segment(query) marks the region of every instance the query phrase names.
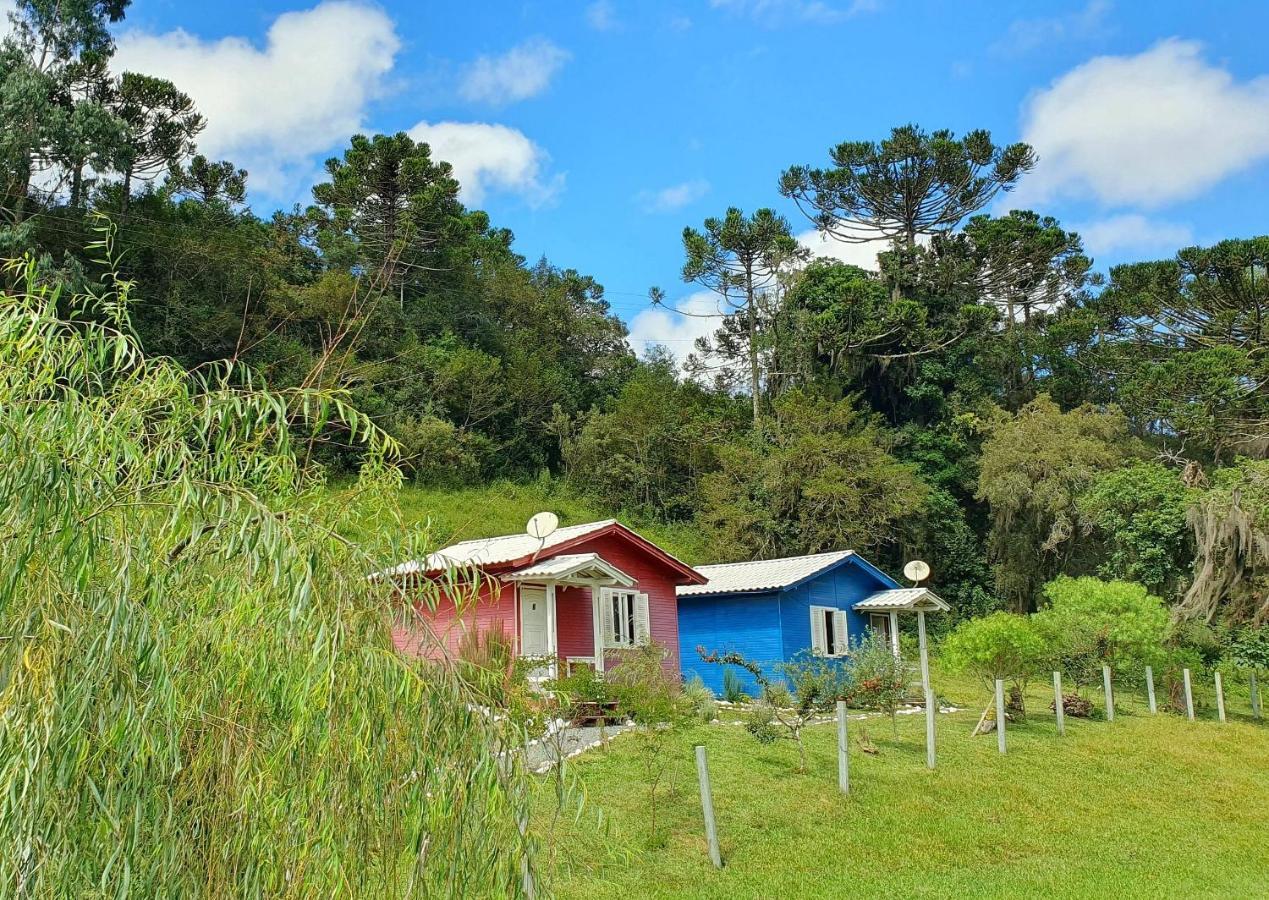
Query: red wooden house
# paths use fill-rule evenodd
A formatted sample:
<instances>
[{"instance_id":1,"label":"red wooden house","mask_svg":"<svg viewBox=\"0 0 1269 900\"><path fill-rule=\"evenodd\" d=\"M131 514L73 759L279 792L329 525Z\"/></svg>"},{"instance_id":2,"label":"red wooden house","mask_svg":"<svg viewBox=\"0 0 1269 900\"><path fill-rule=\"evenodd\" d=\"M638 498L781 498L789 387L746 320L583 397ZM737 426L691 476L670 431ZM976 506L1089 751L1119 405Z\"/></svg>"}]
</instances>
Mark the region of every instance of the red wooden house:
<instances>
[{"instance_id":1,"label":"red wooden house","mask_svg":"<svg viewBox=\"0 0 1269 900\"><path fill-rule=\"evenodd\" d=\"M441 650L456 654L465 634L501 628L520 657L555 656L566 669L582 663L602 672L612 663L613 653L653 640L667 648L666 670L679 671L679 650L676 587L706 583L701 574L614 519L560 528L541 539L522 534L466 541L443 548L421 561L410 561L387 572L407 591L422 578L434 581L442 594L435 610L420 601L416 606L435 637L423 635L426 630L404 624L394 630L395 643L404 651L430 655Z\"/></svg>"}]
</instances>

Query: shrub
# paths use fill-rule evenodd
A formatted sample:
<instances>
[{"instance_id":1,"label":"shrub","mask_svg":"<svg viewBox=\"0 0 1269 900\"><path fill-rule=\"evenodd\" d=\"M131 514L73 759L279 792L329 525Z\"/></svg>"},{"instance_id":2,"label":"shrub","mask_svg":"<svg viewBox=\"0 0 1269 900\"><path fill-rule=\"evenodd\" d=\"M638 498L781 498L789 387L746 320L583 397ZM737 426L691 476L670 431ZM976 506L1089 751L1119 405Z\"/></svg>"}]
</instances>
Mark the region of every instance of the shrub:
<instances>
[{"instance_id":1,"label":"shrub","mask_svg":"<svg viewBox=\"0 0 1269 900\"><path fill-rule=\"evenodd\" d=\"M907 692L909 684L908 671L901 658L895 655L891 646L883 637L870 631L852 651L849 660L851 683L849 698L856 705L885 712L890 716L893 730L897 735L897 710Z\"/></svg>"},{"instance_id":2,"label":"shrub","mask_svg":"<svg viewBox=\"0 0 1269 900\"><path fill-rule=\"evenodd\" d=\"M1032 618L1048 644L1050 658L1079 685L1089 684L1098 677L1103 664L1117 669L1142 664L1155 664L1162 660L1164 643L1169 631L1169 614L1161 599L1148 593L1144 586L1130 582L1104 581L1090 577L1075 578L1061 577L1047 584L1044 589L1051 605Z\"/></svg>"},{"instance_id":3,"label":"shrub","mask_svg":"<svg viewBox=\"0 0 1269 900\"><path fill-rule=\"evenodd\" d=\"M697 675L683 689L684 698L692 710L696 719L704 723L711 723L717 716L717 704L714 692Z\"/></svg>"},{"instance_id":4,"label":"shrub","mask_svg":"<svg viewBox=\"0 0 1269 900\"><path fill-rule=\"evenodd\" d=\"M978 675L991 685L997 680L1006 680L1024 684L1037 671L1045 650L1045 642L1031 621L1025 616L1003 612L997 612L988 616L963 622L946 639L943 649L944 660L956 671L968 672Z\"/></svg>"},{"instance_id":5,"label":"shrub","mask_svg":"<svg viewBox=\"0 0 1269 900\"><path fill-rule=\"evenodd\" d=\"M738 704L746 702L751 699L743 687L743 683L735 670L729 667L723 667L723 697L728 703Z\"/></svg>"}]
</instances>

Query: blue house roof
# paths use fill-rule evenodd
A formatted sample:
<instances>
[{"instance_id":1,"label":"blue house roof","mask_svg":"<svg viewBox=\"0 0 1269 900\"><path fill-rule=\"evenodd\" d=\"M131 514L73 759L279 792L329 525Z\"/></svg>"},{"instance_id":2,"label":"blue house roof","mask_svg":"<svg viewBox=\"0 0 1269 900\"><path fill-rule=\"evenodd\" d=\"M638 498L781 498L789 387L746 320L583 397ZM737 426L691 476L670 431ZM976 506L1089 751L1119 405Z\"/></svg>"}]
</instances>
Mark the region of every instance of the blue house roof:
<instances>
[{"instance_id":1,"label":"blue house roof","mask_svg":"<svg viewBox=\"0 0 1269 900\"><path fill-rule=\"evenodd\" d=\"M873 575L883 583L893 588L900 587L895 580L851 550L845 550L794 557L755 561L698 566L697 570L709 580L704 585L684 585L677 588L679 598L790 591L845 564L852 563Z\"/></svg>"}]
</instances>

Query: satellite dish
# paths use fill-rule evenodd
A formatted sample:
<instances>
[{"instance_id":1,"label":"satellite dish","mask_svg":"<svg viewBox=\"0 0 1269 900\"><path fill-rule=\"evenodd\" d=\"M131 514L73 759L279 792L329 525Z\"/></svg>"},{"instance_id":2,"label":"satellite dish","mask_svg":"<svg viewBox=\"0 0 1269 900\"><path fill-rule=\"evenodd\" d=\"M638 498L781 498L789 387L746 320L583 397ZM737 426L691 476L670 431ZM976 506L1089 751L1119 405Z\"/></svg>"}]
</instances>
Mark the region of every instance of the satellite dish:
<instances>
[{"instance_id":1,"label":"satellite dish","mask_svg":"<svg viewBox=\"0 0 1269 900\"><path fill-rule=\"evenodd\" d=\"M929 578L931 570L928 564L920 560L912 560L905 565L904 570L904 574L908 579L917 584Z\"/></svg>"},{"instance_id":2,"label":"satellite dish","mask_svg":"<svg viewBox=\"0 0 1269 900\"><path fill-rule=\"evenodd\" d=\"M559 518L553 513L544 511L536 514L531 517L526 525L526 533L531 537L541 541L554 532L559 527Z\"/></svg>"}]
</instances>

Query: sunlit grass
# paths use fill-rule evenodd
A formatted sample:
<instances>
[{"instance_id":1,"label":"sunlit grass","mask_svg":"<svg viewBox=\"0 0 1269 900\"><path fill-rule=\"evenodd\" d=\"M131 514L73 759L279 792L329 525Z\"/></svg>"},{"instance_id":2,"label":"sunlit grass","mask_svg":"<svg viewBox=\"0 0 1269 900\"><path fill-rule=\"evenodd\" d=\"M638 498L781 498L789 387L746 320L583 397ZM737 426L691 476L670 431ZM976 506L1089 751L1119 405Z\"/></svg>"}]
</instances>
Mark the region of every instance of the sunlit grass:
<instances>
[{"instance_id":1,"label":"sunlit grass","mask_svg":"<svg viewBox=\"0 0 1269 900\"><path fill-rule=\"evenodd\" d=\"M616 740L608 753L593 752L571 766L588 799L582 817L559 828L553 860L560 897L834 897L995 896L1262 897L1269 879L1269 726L1251 723L1244 695L1231 696L1229 724L1217 723L1211 710L1193 724L1173 714L1148 715L1143 699L1122 690L1115 722L1068 719L1066 736L1058 737L1043 684L1029 692L1030 719L1008 730L1008 755L999 756L994 735L968 735L990 695L983 685L940 678L935 683L965 710L939 718L939 766L931 773L924 766L924 717L900 716L897 739L885 718L851 723L854 736L865 726L880 752L870 757L851 745L852 796L837 793L835 729L829 724L808 729L810 773L796 776L797 750L787 742L763 748L737 725L700 726L683 735L673 768L676 793L659 816L669 827L661 842L649 840L645 802L632 745ZM707 856L691 749L697 743L707 746L725 868L715 872ZM544 820L551 802L544 797L538 808Z\"/></svg>"}]
</instances>

